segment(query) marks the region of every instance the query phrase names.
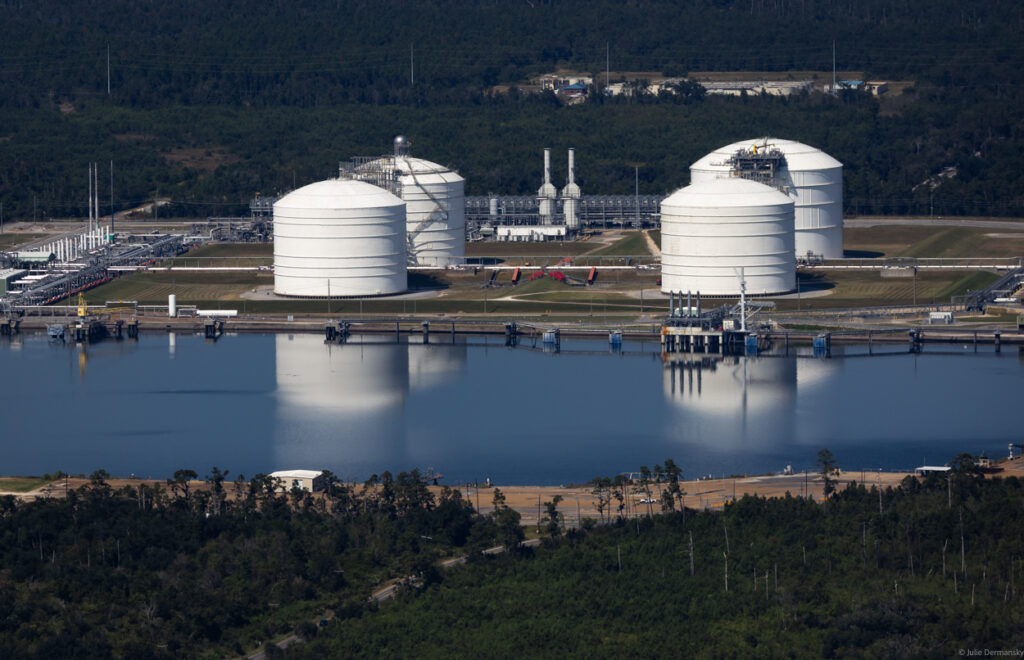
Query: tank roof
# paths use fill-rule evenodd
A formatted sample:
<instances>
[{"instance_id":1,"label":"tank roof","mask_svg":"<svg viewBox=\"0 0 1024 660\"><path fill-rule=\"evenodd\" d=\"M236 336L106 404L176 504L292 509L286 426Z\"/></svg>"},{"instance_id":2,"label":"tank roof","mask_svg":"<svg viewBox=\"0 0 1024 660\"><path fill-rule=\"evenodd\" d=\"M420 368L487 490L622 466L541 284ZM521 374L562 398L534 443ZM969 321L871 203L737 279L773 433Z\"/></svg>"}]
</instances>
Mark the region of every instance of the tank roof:
<instances>
[{"instance_id":1,"label":"tank roof","mask_svg":"<svg viewBox=\"0 0 1024 660\"><path fill-rule=\"evenodd\" d=\"M794 205L791 198L773 187L751 180L735 177L724 177L695 183L674 192L662 202L662 207L669 206L708 208L789 205Z\"/></svg>"},{"instance_id":2,"label":"tank roof","mask_svg":"<svg viewBox=\"0 0 1024 660\"><path fill-rule=\"evenodd\" d=\"M760 137L736 142L717 149L706 155L691 165L691 169L729 172L728 159L741 149L748 149L756 144L759 148L764 145L773 146L782 151L786 158L788 171L821 170L839 168L843 166L841 162L817 148L800 142L770 137Z\"/></svg>"},{"instance_id":3,"label":"tank roof","mask_svg":"<svg viewBox=\"0 0 1024 660\"><path fill-rule=\"evenodd\" d=\"M362 181L342 178L321 181L304 186L280 198L274 205L275 207L290 208L367 208L397 206L406 204L402 200L384 189Z\"/></svg>"}]
</instances>

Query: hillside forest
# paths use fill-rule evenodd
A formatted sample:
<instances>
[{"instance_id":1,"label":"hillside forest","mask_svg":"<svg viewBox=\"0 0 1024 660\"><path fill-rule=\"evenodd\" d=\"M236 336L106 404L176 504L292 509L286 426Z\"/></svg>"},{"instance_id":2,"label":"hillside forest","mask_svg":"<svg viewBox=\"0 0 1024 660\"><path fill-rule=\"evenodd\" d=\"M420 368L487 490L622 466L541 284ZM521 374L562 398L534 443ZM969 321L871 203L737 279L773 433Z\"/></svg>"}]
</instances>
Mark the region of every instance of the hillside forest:
<instances>
[{"instance_id":1,"label":"hillside forest","mask_svg":"<svg viewBox=\"0 0 1024 660\"><path fill-rule=\"evenodd\" d=\"M565 178L564 149L576 147L578 179L585 194L632 194L636 170L641 193L664 194L688 183L688 166L710 150L738 140L770 135L807 142L844 162L844 201L847 214L1020 215L1024 177L1016 164L1024 146L1022 8L994 0L979 3L792 0L613 1L547 0L513 3L455 0L418 3L314 0L305 4L180 0L165 3L2 0L0 8L6 30L0 53L0 198L6 221L87 216L88 162L99 163L102 211L124 210L158 198L172 203L162 212L194 218L244 213L253 194L273 195L334 174L340 159L387 152L396 133L410 136L414 154L453 167L467 178L467 194L532 194L540 184L542 148L555 149L555 182ZM814 81L817 89L830 80L834 51L839 75L893 81L893 91L878 97L849 89L836 96L816 91L783 98L756 95L727 98L703 94L695 85L686 93L607 98L598 88L633 71L645 78L731 71ZM581 72L596 80L586 101L576 106L530 89L539 74L560 70Z\"/></svg>"}]
</instances>

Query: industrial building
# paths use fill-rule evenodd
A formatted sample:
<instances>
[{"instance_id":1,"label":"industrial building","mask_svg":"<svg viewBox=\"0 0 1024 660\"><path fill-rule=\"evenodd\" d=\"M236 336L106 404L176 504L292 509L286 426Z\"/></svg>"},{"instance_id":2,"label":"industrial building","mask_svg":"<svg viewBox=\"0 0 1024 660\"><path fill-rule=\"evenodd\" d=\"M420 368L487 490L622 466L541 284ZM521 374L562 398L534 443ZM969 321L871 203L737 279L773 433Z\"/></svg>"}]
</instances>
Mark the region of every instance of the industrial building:
<instances>
[{"instance_id":1,"label":"industrial building","mask_svg":"<svg viewBox=\"0 0 1024 660\"><path fill-rule=\"evenodd\" d=\"M301 297L372 296L400 293L407 288L406 203L388 190L357 179L343 177L310 184L285 195L274 204L274 292L279 295Z\"/></svg>"},{"instance_id":2,"label":"industrial building","mask_svg":"<svg viewBox=\"0 0 1024 660\"><path fill-rule=\"evenodd\" d=\"M691 183L698 183L723 177L749 178L778 188L793 198L795 205L795 255L801 259L810 256L830 259L843 257L842 176L842 163L818 149L798 142L767 137L737 142L715 150L691 165Z\"/></svg>"},{"instance_id":3,"label":"industrial building","mask_svg":"<svg viewBox=\"0 0 1024 660\"><path fill-rule=\"evenodd\" d=\"M280 492L288 492L295 489L311 492L319 492L325 489L325 482L322 471L304 470L287 470L270 473L269 477L278 480Z\"/></svg>"},{"instance_id":4,"label":"industrial building","mask_svg":"<svg viewBox=\"0 0 1024 660\"><path fill-rule=\"evenodd\" d=\"M0 296L5 296L8 292L11 284L24 277L28 274L29 271L17 269L2 269L0 272Z\"/></svg>"},{"instance_id":5,"label":"industrial building","mask_svg":"<svg viewBox=\"0 0 1024 660\"><path fill-rule=\"evenodd\" d=\"M795 288L794 224L794 201L773 187L749 179L729 177L710 179L692 184L672 194L661 205L662 292L679 294L692 292L710 296L763 295L786 292Z\"/></svg>"}]
</instances>

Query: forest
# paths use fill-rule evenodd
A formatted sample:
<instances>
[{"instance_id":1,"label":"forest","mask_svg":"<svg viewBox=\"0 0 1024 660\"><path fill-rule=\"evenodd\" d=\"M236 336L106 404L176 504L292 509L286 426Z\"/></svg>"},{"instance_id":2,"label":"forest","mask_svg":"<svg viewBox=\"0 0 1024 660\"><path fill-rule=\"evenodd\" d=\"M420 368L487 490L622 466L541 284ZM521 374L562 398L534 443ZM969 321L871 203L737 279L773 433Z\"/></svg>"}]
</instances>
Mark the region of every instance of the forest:
<instances>
[{"instance_id":1,"label":"forest","mask_svg":"<svg viewBox=\"0 0 1024 660\"><path fill-rule=\"evenodd\" d=\"M300 658L390 656L656 655L834 657L950 656L962 649L1019 647L1024 608L1018 591L1024 570L1024 486L1018 478L982 478L968 456L960 456L950 476L907 479L895 490L832 482L836 492L824 502L790 496L774 499L744 497L713 513L680 507L688 495L678 489L680 471L671 460L628 487L662 495L665 511L626 518L614 507L579 528L567 528L555 500L545 503L541 547L522 548L520 520L495 489L495 513L479 516L455 489L432 495L417 472L375 475L363 485L346 485L329 476L325 497L280 492L265 474L249 479L213 468L206 489L191 487L196 472L181 469L165 484L111 489L102 470L66 497L25 502L0 497L0 657L221 657L251 651L258 643L295 633L305 641L282 650L263 643L268 654ZM399 578L397 599L373 604L366 597L388 578ZM614 499L622 479L597 478L592 487ZM442 570L439 559L465 555L467 564ZM503 546L508 552L482 554L490 546Z\"/></svg>"},{"instance_id":2,"label":"forest","mask_svg":"<svg viewBox=\"0 0 1024 660\"><path fill-rule=\"evenodd\" d=\"M768 134L811 143L844 162L844 198L847 214L1021 215L1023 174L1016 163L1024 144L1022 75L1024 10L1012 3L908 2L815 0L697 0L691 3L555 0L513 3L443 0L424 3L320 1L269 5L249 0L227 4L179 0L165 3L2 0L0 6L7 35L0 48L0 195L6 220L87 216L87 162L100 162L103 211L128 209L158 197L171 202L168 213L196 218L244 213L254 193L276 194L334 174L339 160L388 151L394 134L410 136L414 154L451 166L467 179L467 194L532 194L540 183L542 147L578 149L578 177L585 194L631 194L636 167L642 193L665 194L688 183L688 164L720 145ZM604 69L681 75L702 71L826 72L832 69L833 44L837 68L871 78L906 82L899 92L878 98L851 90L836 97L816 92L790 98L682 96L607 98L593 89L586 103L568 107L552 94L530 94L522 89L537 75L558 69L577 70L603 81ZM555 157L555 181L564 180L564 158Z\"/></svg>"}]
</instances>

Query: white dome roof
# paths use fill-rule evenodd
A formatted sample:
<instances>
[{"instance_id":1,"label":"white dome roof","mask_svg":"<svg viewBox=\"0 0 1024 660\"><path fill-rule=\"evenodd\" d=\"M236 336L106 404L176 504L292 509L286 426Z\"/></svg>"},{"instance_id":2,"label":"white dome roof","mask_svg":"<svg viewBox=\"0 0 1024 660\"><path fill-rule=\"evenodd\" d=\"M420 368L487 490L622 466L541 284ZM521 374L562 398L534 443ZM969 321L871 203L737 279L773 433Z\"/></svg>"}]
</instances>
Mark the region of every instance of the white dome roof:
<instances>
[{"instance_id":1,"label":"white dome roof","mask_svg":"<svg viewBox=\"0 0 1024 660\"><path fill-rule=\"evenodd\" d=\"M275 203L275 216L277 208L288 209L335 209L339 208L350 209L404 206L405 202L384 189L362 181L346 179L329 179L304 186L284 196Z\"/></svg>"},{"instance_id":2,"label":"white dome roof","mask_svg":"<svg viewBox=\"0 0 1024 660\"><path fill-rule=\"evenodd\" d=\"M666 207L692 208L728 208L778 206L793 205L791 198L774 188L752 180L731 177L707 180L692 184L677 191L661 202L663 211Z\"/></svg>"},{"instance_id":3,"label":"white dome roof","mask_svg":"<svg viewBox=\"0 0 1024 660\"><path fill-rule=\"evenodd\" d=\"M730 168L727 161L736 151L756 145L760 146L766 144L777 148L782 151L786 158L787 168L791 171L825 170L843 167L842 163L819 149L796 141L766 137L760 137L741 141L719 148L703 157L694 163L690 168L698 170L728 172Z\"/></svg>"},{"instance_id":4,"label":"white dome roof","mask_svg":"<svg viewBox=\"0 0 1024 660\"><path fill-rule=\"evenodd\" d=\"M398 174L402 176L407 175L414 175L419 179L422 174L436 175L430 178L430 182L441 182L450 183L461 182L465 179L449 168L427 160L405 156L395 156L395 167Z\"/></svg>"}]
</instances>

